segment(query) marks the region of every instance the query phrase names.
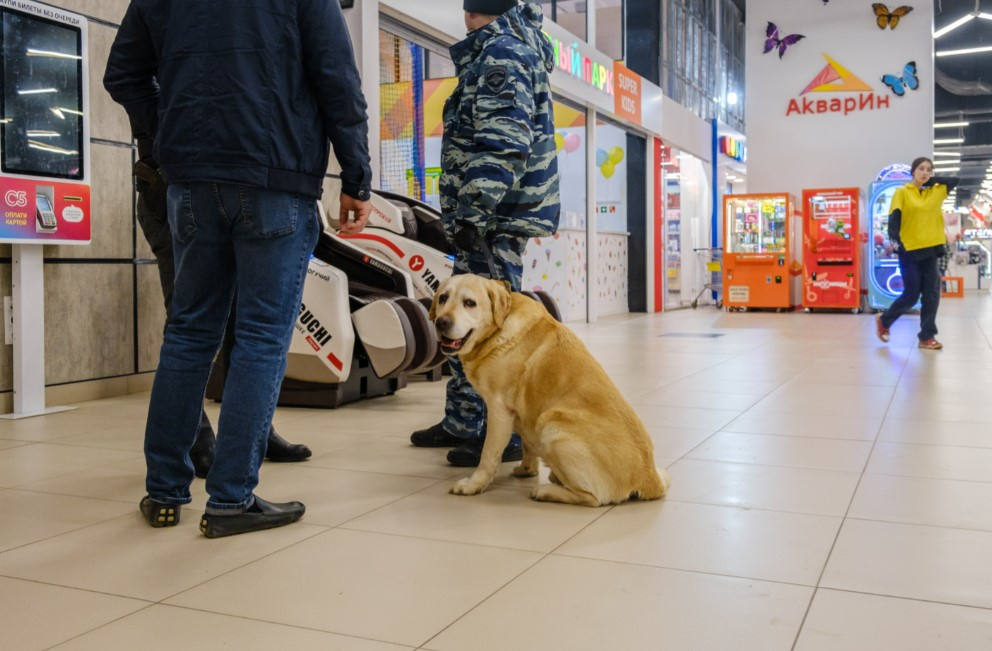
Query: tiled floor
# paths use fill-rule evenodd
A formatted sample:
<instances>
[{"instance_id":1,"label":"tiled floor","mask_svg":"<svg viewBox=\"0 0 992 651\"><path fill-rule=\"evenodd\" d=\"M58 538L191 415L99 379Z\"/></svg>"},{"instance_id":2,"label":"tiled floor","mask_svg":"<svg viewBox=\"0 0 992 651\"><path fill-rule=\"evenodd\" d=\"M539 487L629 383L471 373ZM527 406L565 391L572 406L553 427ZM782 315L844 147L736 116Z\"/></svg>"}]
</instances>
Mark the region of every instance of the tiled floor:
<instances>
[{"instance_id":1,"label":"tiled floor","mask_svg":"<svg viewBox=\"0 0 992 651\"><path fill-rule=\"evenodd\" d=\"M870 315L723 313L711 308L602 319L598 324L572 324L640 413L655 440L657 461L672 472L672 492L662 501L596 509L532 502L527 497L531 481L504 475L481 497L451 497L446 487L464 472L444 464L444 451L410 448L408 433L438 421L444 384L416 381L396 395L332 410L279 409L275 421L285 438L310 444L316 456L306 464L264 464L259 493L271 500L301 499L309 508L301 524L243 536L207 541L196 530L205 495L200 479L179 527L155 531L142 522L135 505L144 492L141 441L148 394L84 403L76 411L0 424L0 649L297 649L474 651L516 649L569 650L961 650L992 649L992 296L945 299L939 316L944 352L915 349L915 316L897 322L888 346L876 341Z\"/></svg>"}]
</instances>

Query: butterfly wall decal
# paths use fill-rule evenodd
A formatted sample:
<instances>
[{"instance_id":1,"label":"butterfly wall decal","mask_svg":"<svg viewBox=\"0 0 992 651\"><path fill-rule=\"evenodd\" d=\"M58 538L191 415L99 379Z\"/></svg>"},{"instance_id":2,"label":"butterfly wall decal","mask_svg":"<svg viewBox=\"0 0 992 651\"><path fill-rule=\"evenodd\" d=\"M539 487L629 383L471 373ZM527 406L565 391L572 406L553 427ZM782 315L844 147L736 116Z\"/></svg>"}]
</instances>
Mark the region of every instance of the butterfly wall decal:
<instances>
[{"instance_id":1,"label":"butterfly wall decal","mask_svg":"<svg viewBox=\"0 0 992 651\"><path fill-rule=\"evenodd\" d=\"M779 58L781 59L787 48L805 37L803 34L793 34L782 37L779 36L779 29L774 23L768 22L766 29L766 37L763 53L767 53L777 48L779 53Z\"/></svg>"},{"instance_id":2,"label":"butterfly wall decal","mask_svg":"<svg viewBox=\"0 0 992 651\"><path fill-rule=\"evenodd\" d=\"M907 90L916 90L919 86L919 80L917 76L917 70L915 61L910 61L904 67L901 75L895 75L887 74L882 76L882 82L889 87L894 94L900 97L904 95Z\"/></svg>"},{"instance_id":3,"label":"butterfly wall decal","mask_svg":"<svg viewBox=\"0 0 992 651\"><path fill-rule=\"evenodd\" d=\"M914 9L910 6L900 6L891 10L886 5L879 3L873 3L872 8L876 17L876 22L879 28L883 30L887 27L894 30L899 23L901 17L905 16Z\"/></svg>"}]
</instances>

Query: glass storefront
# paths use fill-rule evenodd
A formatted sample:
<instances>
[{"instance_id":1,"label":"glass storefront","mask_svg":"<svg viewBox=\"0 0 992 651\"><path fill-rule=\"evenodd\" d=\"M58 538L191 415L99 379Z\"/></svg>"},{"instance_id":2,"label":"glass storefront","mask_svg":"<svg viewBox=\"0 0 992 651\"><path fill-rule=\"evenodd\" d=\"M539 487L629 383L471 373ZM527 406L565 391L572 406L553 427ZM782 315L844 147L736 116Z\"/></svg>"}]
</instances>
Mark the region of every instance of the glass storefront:
<instances>
[{"instance_id":1,"label":"glass storefront","mask_svg":"<svg viewBox=\"0 0 992 651\"><path fill-rule=\"evenodd\" d=\"M694 300L705 283L711 280L706 263L711 261L711 199L705 165L702 160L674 147L662 146L662 204L664 212L661 259L665 286L663 307L670 309L688 305ZM699 298L700 303L709 303L712 297L705 295Z\"/></svg>"},{"instance_id":2,"label":"glass storefront","mask_svg":"<svg viewBox=\"0 0 992 651\"><path fill-rule=\"evenodd\" d=\"M443 104L457 84L453 62L436 48L429 49L402 36L380 29L379 33L380 63L380 188L412 197L439 208L438 181L440 174L440 154L443 129Z\"/></svg>"}]
</instances>

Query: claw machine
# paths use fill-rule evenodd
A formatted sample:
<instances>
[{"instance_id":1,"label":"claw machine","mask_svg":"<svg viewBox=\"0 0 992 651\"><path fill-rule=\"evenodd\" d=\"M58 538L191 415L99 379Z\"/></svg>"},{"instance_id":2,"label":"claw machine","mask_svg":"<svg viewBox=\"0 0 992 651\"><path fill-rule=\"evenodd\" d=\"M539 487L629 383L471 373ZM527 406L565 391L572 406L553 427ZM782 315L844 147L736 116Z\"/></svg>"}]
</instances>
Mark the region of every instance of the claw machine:
<instances>
[{"instance_id":1,"label":"claw machine","mask_svg":"<svg viewBox=\"0 0 992 651\"><path fill-rule=\"evenodd\" d=\"M724 200L724 275L723 279L724 303L729 309L765 308L788 309L797 304L798 284L792 280L796 248L792 241L796 199L788 193L763 194L725 195Z\"/></svg>"},{"instance_id":2,"label":"claw machine","mask_svg":"<svg viewBox=\"0 0 992 651\"><path fill-rule=\"evenodd\" d=\"M869 186L868 199L869 220L867 272L868 288L868 306L877 311L886 310L903 291L903 283L897 254L888 238L888 217L892 197L896 190L912 180L908 165L902 164L889 165L881 171L875 181Z\"/></svg>"},{"instance_id":3,"label":"claw machine","mask_svg":"<svg viewBox=\"0 0 992 651\"><path fill-rule=\"evenodd\" d=\"M803 207L802 306L807 312L819 308L849 309L855 313L860 312L861 302L860 217L863 192L857 188L836 189L807 189L803 191Z\"/></svg>"}]
</instances>

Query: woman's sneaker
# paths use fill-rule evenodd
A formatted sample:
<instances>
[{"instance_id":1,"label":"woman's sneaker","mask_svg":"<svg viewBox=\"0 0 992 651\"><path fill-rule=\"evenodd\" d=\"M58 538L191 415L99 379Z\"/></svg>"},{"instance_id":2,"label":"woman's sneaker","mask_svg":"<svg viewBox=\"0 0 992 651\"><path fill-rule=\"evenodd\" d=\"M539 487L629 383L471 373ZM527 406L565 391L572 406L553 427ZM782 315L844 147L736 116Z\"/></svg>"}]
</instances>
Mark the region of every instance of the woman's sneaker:
<instances>
[{"instance_id":1,"label":"woman's sneaker","mask_svg":"<svg viewBox=\"0 0 992 651\"><path fill-rule=\"evenodd\" d=\"M881 319L882 315L877 313L875 316L876 333L879 339L884 342L889 342L890 336L889 329L883 326Z\"/></svg>"},{"instance_id":2,"label":"woman's sneaker","mask_svg":"<svg viewBox=\"0 0 992 651\"><path fill-rule=\"evenodd\" d=\"M943 344L934 338L932 338L925 340L919 340L919 348L923 349L938 350L943 349Z\"/></svg>"}]
</instances>

